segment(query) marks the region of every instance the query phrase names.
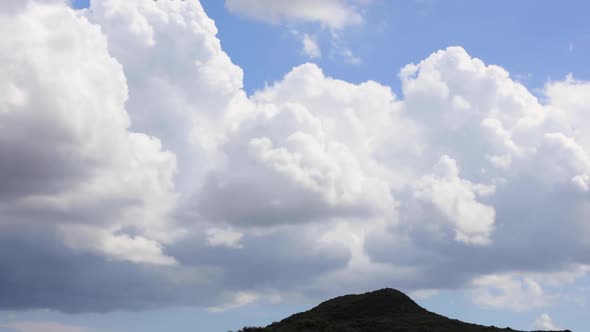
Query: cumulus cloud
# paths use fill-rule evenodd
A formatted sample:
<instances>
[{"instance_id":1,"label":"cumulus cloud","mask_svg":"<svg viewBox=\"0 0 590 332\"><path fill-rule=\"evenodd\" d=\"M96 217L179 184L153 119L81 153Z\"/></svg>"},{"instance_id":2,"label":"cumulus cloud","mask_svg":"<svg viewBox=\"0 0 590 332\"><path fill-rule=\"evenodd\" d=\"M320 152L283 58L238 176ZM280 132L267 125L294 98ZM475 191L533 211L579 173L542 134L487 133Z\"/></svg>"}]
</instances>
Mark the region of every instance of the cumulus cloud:
<instances>
[{"instance_id":1,"label":"cumulus cloud","mask_svg":"<svg viewBox=\"0 0 590 332\"><path fill-rule=\"evenodd\" d=\"M18 40L7 38L2 49L3 62L17 77L38 72L48 75L40 82L29 82L8 76L3 83L10 92L2 101L3 155L14 154L14 160L3 159L3 216L2 233L13 240L3 242L3 252L23 252L22 248L35 243L36 248L25 257L2 256L2 294L8 294L0 306L19 308L52 308L67 311L103 311L118 308L136 309L168 304L217 306L220 294L260 286L257 282L266 278L269 285L291 282L297 277L307 278L321 271L345 264L348 257L345 247L310 241L296 253L288 251L304 244L296 240L305 230L282 234L278 231L245 235L222 224L207 226L208 220L191 209L191 202L207 195L201 188L209 171L223 164L224 152L220 147L227 131L236 126L232 105L250 105L241 88L241 70L232 64L215 37L216 28L197 3L101 1L80 14L64 6L35 5L21 11L17 16L2 16L4 26L32 31L27 45L13 45ZM261 244L278 247L290 243L289 249L275 257L276 249L260 256ZM63 40L72 49L43 48L38 43ZM61 21L64 29L42 27L52 20ZM56 38L34 38L44 30L50 30ZM30 292L31 283L42 285L46 292ZM55 273L35 273L49 263ZM249 272L253 266L268 266L257 275ZM25 133L49 133L31 141ZM282 273L268 273L277 265L282 265ZM27 71L27 59L38 67ZM15 278L14 275L31 275L39 278ZM11 48L20 49L26 56L14 53ZM169 45L176 45L177 52L170 52ZM303 250L315 256L300 255ZM16 62L18 55L26 61ZM100 295L93 289L104 289ZM94 300L80 303L86 297ZM138 62L137 54L145 54Z\"/></svg>"},{"instance_id":2,"label":"cumulus cloud","mask_svg":"<svg viewBox=\"0 0 590 332\"><path fill-rule=\"evenodd\" d=\"M537 318L533 324L533 328L539 330L547 330L549 331L554 330L552 331L560 330L552 321L551 317L548 314L544 313Z\"/></svg>"},{"instance_id":3,"label":"cumulus cloud","mask_svg":"<svg viewBox=\"0 0 590 332\"><path fill-rule=\"evenodd\" d=\"M466 250L448 242L451 237L432 220L444 220L445 214L434 214L409 200L400 199L401 223L390 228L390 235L373 234L367 248L373 258L397 264L413 264L438 276L440 283L472 279L479 283L491 282L498 271L527 269L546 272L573 268L568 257L579 257L575 262L586 263L588 258L581 254L589 244L577 232L587 232L588 228L580 223L585 217L586 155L583 132L572 130L573 123L569 118L576 109L570 105L563 107L556 92L557 82L547 85L545 103L541 102L524 87L513 81L505 70L470 57L463 49L453 47L435 53L420 63L406 66L400 73L404 95L404 103L408 116L419 122L423 133L425 161L442 154L451 156L461 171L461 177L482 190L479 194L475 191L468 196L484 201L478 202L449 204L450 200L461 191L458 187L447 191L438 205L439 212L455 210L452 214L457 221L468 214L460 212L460 206L478 206L471 223L456 223L455 227L462 225L479 226L479 231L486 236L474 238L490 246ZM536 294L534 284L505 277L497 290L507 287L523 294L523 299ZM483 305L493 305L522 310L518 303L504 305L502 297L485 291L475 294L474 301ZM436 184L442 189L443 176L421 178L429 185L420 198L435 202ZM412 261L390 253L396 250L413 257ZM585 84L568 79L563 84L579 87ZM553 253L542 257L532 253L541 251ZM454 240L467 239L455 233ZM463 272L450 271L450 266ZM552 241L538 241L549 237Z\"/></svg>"},{"instance_id":4,"label":"cumulus cloud","mask_svg":"<svg viewBox=\"0 0 590 332\"><path fill-rule=\"evenodd\" d=\"M494 207L487 206L477 201L477 196L486 196L494 193L495 187L472 183L459 177L459 170L455 160L444 154L435 166L434 174L425 176L417 182L414 191L414 197L431 205L455 226L456 233L455 240L463 242L477 244L489 244L495 217Z\"/></svg>"},{"instance_id":5,"label":"cumulus cloud","mask_svg":"<svg viewBox=\"0 0 590 332\"><path fill-rule=\"evenodd\" d=\"M224 147L228 162L210 175L198 208L206 218L244 225L266 225L316 221L320 219L351 216L364 217L394 209L396 203L390 192L389 178L393 179L404 169L390 170L373 154L383 153L381 142L388 141L400 145L400 154L409 154L410 146L401 147L402 136L412 135L412 126L402 120L394 96L389 89L371 81L358 86L326 77L316 65L306 64L294 69L284 80L257 93L251 98L255 106L243 114L236 130L231 132Z\"/></svg>"},{"instance_id":6,"label":"cumulus cloud","mask_svg":"<svg viewBox=\"0 0 590 332\"><path fill-rule=\"evenodd\" d=\"M246 98L242 89L242 70L231 62L228 56L221 48L220 41L216 38L217 28L197 1L164 1L160 2L136 0L132 1L107 0L93 2L90 10L85 13L90 21L100 26L109 41L108 51L122 64L130 90L127 108L133 129L160 138L164 146L177 152L180 173L194 173L198 175L216 162L218 146L223 139L226 129L232 124L223 122L231 106L243 104ZM176 184L180 186L188 182L183 180Z\"/></svg>"},{"instance_id":7,"label":"cumulus cloud","mask_svg":"<svg viewBox=\"0 0 590 332\"><path fill-rule=\"evenodd\" d=\"M324 297L338 294L343 288L353 291L386 286L415 290L469 287L475 304L524 310L528 304L538 308L551 302L551 285L568 283L587 273L590 251L587 198L590 138L582 120L590 84L570 78L548 83L540 100L504 69L472 57L461 47L449 47L401 69L402 95L397 97L389 87L372 81L354 84L327 76L316 64L306 64L293 68L284 78L247 97L242 88L242 72L221 49L215 26L197 1L106 0L92 3L91 9L77 12L62 4L36 3L0 13L0 65L4 73L0 85L0 156L0 195L0 307L16 309L49 308L70 312L152 308L167 305L198 305L216 310L230 309L261 299L295 296ZM325 22L334 29L341 24Z\"/></svg>"},{"instance_id":8,"label":"cumulus cloud","mask_svg":"<svg viewBox=\"0 0 590 332\"><path fill-rule=\"evenodd\" d=\"M8 13L12 12L13 13L30 5L33 3L48 4L65 4L69 2L66 0L4 0L0 5L0 13L3 12Z\"/></svg>"},{"instance_id":9,"label":"cumulus cloud","mask_svg":"<svg viewBox=\"0 0 590 332\"><path fill-rule=\"evenodd\" d=\"M166 215L174 201L172 178L175 172L175 155L162 149L159 139L129 130L129 119L124 107L127 96L127 88L121 65L108 54L106 39L98 29L78 14L62 5L39 4L29 6L16 14L0 16L0 26L7 32L0 43L3 74L0 85L7 89L0 102L0 152L5 158L0 159L0 176L2 180L0 211L3 216L2 225L51 223L76 238L71 229L82 225L90 237L100 234L103 240L91 246L78 246L84 242L73 239L71 246L109 255L108 243L119 242L116 258L137 260L156 263L164 257L158 246L151 246L146 254L144 243L166 241L172 237ZM137 228L136 237L117 237L116 233L127 227Z\"/></svg>"},{"instance_id":10,"label":"cumulus cloud","mask_svg":"<svg viewBox=\"0 0 590 332\"><path fill-rule=\"evenodd\" d=\"M310 23L318 23L332 29L338 29L350 25L360 24L364 20L357 5L354 1L340 0L330 0L320 1L306 0L300 1L278 0L257 0L253 1L245 0L226 0L225 5L231 11L255 19L271 23L292 22L299 23L303 22Z\"/></svg>"}]
</instances>

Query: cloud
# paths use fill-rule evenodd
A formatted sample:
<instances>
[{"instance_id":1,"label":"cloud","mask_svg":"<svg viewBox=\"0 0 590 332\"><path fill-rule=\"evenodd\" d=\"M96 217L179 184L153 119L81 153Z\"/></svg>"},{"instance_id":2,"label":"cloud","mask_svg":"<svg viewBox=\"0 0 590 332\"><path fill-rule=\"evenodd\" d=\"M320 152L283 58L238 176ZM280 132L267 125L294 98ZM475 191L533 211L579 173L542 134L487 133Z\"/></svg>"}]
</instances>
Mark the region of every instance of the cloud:
<instances>
[{"instance_id":1,"label":"cloud","mask_svg":"<svg viewBox=\"0 0 590 332\"><path fill-rule=\"evenodd\" d=\"M157 264L166 259L157 244L169 240L173 226L167 222L167 214L175 200L172 181L176 167L175 155L162 149L159 139L129 130L129 118L124 107L127 96L127 88L121 65L108 54L106 39L97 28L64 5L40 4L31 5L15 14L0 16L0 25L14 32L3 37L1 42L3 75L0 84L7 92L0 101L0 153L8 158L0 159L0 177L4 184L0 190L0 212L3 216L2 226L9 224L50 224L61 230L71 246L109 256L112 252L108 245L117 243L117 259L149 262ZM101 240L90 246L83 245L84 241L72 230L84 227L86 239L100 234ZM134 227L138 231L135 238L117 236L125 227ZM28 38L15 38L24 33Z\"/></svg>"},{"instance_id":2,"label":"cloud","mask_svg":"<svg viewBox=\"0 0 590 332\"><path fill-rule=\"evenodd\" d=\"M4 324L0 324L0 328L7 329L10 331L19 332L109 332L109 331L96 329L83 326L72 325L64 324L56 322L42 321L14 321Z\"/></svg>"},{"instance_id":3,"label":"cloud","mask_svg":"<svg viewBox=\"0 0 590 332\"><path fill-rule=\"evenodd\" d=\"M230 124L223 123L233 104L238 110L247 100L242 89L242 69L232 63L228 55L222 50L215 25L197 1L164 1L160 2L135 0L123 3L119 0L108 0L95 2L85 14L92 23L98 24L109 40L109 51L123 66L130 92L127 107L132 127L136 130L160 138L164 146L177 152L180 173L203 172L213 165L217 156L217 148ZM180 186L187 181L178 181Z\"/></svg>"},{"instance_id":4,"label":"cloud","mask_svg":"<svg viewBox=\"0 0 590 332\"><path fill-rule=\"evenodd\" d=\"M241 69L231 63L215 36L216 28L200 7L183 2L138 2L103 1L94 3L89 11L76 12L63 5L36 5L20 9L16 15L2 15L0 22L15 31L28 31L26 39L3 38L0 54L9 73L0 83L9 92L0 100L3 129L0 138L2 153L13 158L1 160L2 194L2 248L0 284L4 296L0 307L20 309L49 308L70 312L150 308L165 305L189 305L218 306L227 301L219 294L257 290L265 279L267 287L280 287L345 264L349 256L345 247L316 240L307 229L281 230L248 233L209 221L191 208L205 193L202 189L212 169L220 168L225 158L222 144L239 119L242 106L252 107L241 88ZM54 20L61 22L50 30L44 26ZM302 242L297 238L307 233L308 241ZM254 274L251 270L254 265L262 268ZM39 285L39 291L31 291L31 285ZM170 45L177 47L177 52L170 52ZM56 42L63 42L65 46L54 47ZM49 31L45 40L40 34Z\"/></svg>"},{"instance_id":5,"label":"cloud","mask_svg":"<svg viewBox=\"0 0 590 332\"><path fill-rule=\"evenodd\" d=\"M350 217L364 218L380 211L392 210L396 206L386 179L395 175L371 155L381 148L379 142L397 139L412 132L411 125L404 126L404 121L395 122L399 115L391 90L372 82L357 86L325 76L316 65L307 64L296 68L281 81L252 96L253 105L249 112L244 110L241 121L229 136L223 148L227 157L225 166L212 172L202 194L198 209L206 219L245 225L269 225L309 222L327 218ZM367 133L372 133L371 141L364 138Z\"/></svg>"},{"instance_id":6,"label":"cloud","mask_svg":"<svg viewBox=\"0 0 590 332\"><path fill-rule=\"evenodd\" d=\"M69 2L66 0L4 0L0 5L0 13L4 12L9 14L13 14L17 11L29 6L33 3L48 4L65 4Z\"/></svg>"},{"instance_id":7,"label":"cloud","mask_svg":"<svg viewBox=\"0 0 590 332\"><path fill-rule=\"evenodd\" d=\"M240 240L243 238L243 234L239 232L228 229L221 229L211 228L207 230L208 239L207 240L210 246L225 246L237 248L241 248Z\"/></svg>"},{"instance_id":8,"label":"cloud","mask_svg":"<svg viewBox=\"0 0 590 332\"><path fill-rule=\"evenodd\" d=\"M585 199L588 142L585 131L579 130L578 101L585 94L587 83L576 81L571 77L561 82L550 82L545 89L546 98L541 102L522 85L513 81L505 70L470 57L463 49L452 47L434 54L417 64L410 64L401 70L403 97L402 107L407 117L416 121L422 150L420 156L413 161L414 169L421 177L407 177L409 188L394 194L399 202L400 222L375 231L367 235L366 248L372 259L398 266L409 266L419 271L419 275L436 275L440 287L453 287L503 272L534 271L542 274L575 269L575 264L587 264L588 256L582 254L589 243L579 234L588 230L582 221L586 218ZM460 169L461 182L467 180L475 190L467 196L475 198L468 205L452 199L467 187L450 189L450 182L441 175L432 174L427 168L445 155L454 160L443 174L458 174L454 170ZM476 242L489 244L467 250L460 244L450 242L470 238L458 237L462 225L482 234ZM478 207L477 217L463 219L468 213L461 212L461 206ZM518 289L526 293L526 283L508 279L505 285L521 285ZM417 278L415 285L430 286L431 281ZM445 211L450 211L455 221L450 223ZM441 201L436 204L436 193L440 190ZM534 252L552 252L541 257ZM492 297L486 302L492 303L499 298ZM519 308L518 304L507 307Z\"/></svg>"},{"instance_id":9,"label":"cloud","mask_svg":"<svg viewBox=\"0 0 590 332\"><path fill-rule=\"evenodd\" d=\"M242 72L223 51L214 24L196 1L107 0L93 3L91 9L77 12L62 4L35 4L0 13L0 31L11 31L0 38L0 65L6 73L0 80L0 156L11 156L0 160L0 294L0 307L19 310L47 308L70 312L139 309L188 305L222 309L276 296L316 298L386 286L400 287L407 291L468 288L475 303L518 310L551 304L553 288L584 276L590 261L587 197L590 139L584 118L590 83L568 78L548 83L539 99L501 67L484 63L459 47L449 47L401 69L402 95L396 96L389 87L372 81L355 84L327 76L318 65L306 64L293 68L284 78L247 97L242 88Z\"/></svg>"},{"instance_id":10,"label":"cloud","mask_svg":"<svg viewBox=\"0 0 590 332\"><path fill-rule=\"evenodd\" d=\"M314 37L313 37L308 34L304 34L303 37L302 41L302 45L303 53L308 57L314 59L312 58L317 58L321 57L321 50L316 41Z\"/></svg>"},{"instance_id":11,"label":"cloud","mask_svg":"<svg viewBox=\"0 0 590 332\"><path fill-rule=\"evenodd\" d=\"M346 44L344 36L346 28L362 26L366 10L371 4L372 0L327 0L321 1L305 0L301 1L277 0L226 0L225 4L227 9L234 14L241 15L252 19L277 25L285 25L290 27L292 33L301 44L301 52L305 57L313 59L320 58L322 54L322 45L319 45L317 37L329 32L329 37L325 38L331 40L331 46L334 57L342 60L346 63L356 65L361 63L362 59L354 54Z\"/></svg>"},{"instance_id":12,"label":"cloud","mask_svg":"<svg viewBox=\"0 0 590 332\"><path fill-rule=\"evenodd\" d=\"M551 317L548 314L544 313L538 317L533 324L533 328L540 330L551 330L555 331L560 330L552 321Z\"/></svg>"},{"instance_id":13,"label":"cloud","mask_svg":"<svg viewBox=\"0 0 590 332\"><path fill-rule=\"evenodd\" d=\"M240 292L231 295L233 298L227 303L220 305L222 306L210 307L206 310L213 312L222 312L241 307L252 303L256 301L259 297L257 294L245 292Z\"/></svg>"},{"instance_id":14,"label":"cloud","mask_svg":"<svg viewBox=\"0 0 590 332\"><path fill-rule=\"evenodd\" d=\"M414 191L414 197L420 201L431 205L455 226L455 240L463 242L477 244L489 244L495 218L495 212L493 207L487 206L477 201L476 196L487 196L494 193L495 187L472 183L459 177L459 171L456 161L444 154L436 165L434 174L425 176L417 182Z\"/></svg>"},{"instance_id":15,"label":"cloud","mask_svg":"<svg viewBox=\"0 0 590 332\"><path fill-rule=\"evenodd\" d=\"M359 24L363 22L363 18L359 10L358 5L354 1L338 0L317 1L309 0L298 1L280 0L257 0L253 1L245 0L225 0L226 7L232 12L243 15L250 18L275 24L284 22L291 23L318 23L323 26L333 29L339 29L346 26Z\"/></svg>"},{"instance_id":16,"label":"cloud","mask_svg":"<svg viewBox=\"0 0 590 332\"><path fill-rule=\"evenodd\" d=\"M12 322L5 324L0 324L0 327L13 331L18 332L99 332L101 331L80 326L67 325L59 323L51 322Z\"/></svg>"},{"instance_id":17,"label":"cloud","mask_svg":"<svg viewBox=\"0 0 590 332\"><path fill-rule=\"evenodd\" d=\"M350 64L357 65L362 63L362 59L359 57L354 55L352 51L347 48L345 48L341 50L339 55L343 58L346 63Z\"/></svg>"},{"instance_id":18,"label":"cloud","mask_svg":"<svg viewBox=\"0 0 590 332\"><path fill-rule=\"evenodd\" d=\"M173 265L177 264L176 260L172 257L163 255L162 245L156 241L135 235L119 234L112 234L107 231L102 231L86 226L70 226L68 227L61 227L60 233L63 237L66 244L72 248L89 250L90 251L103 253L112 259L125 260L136 263L148 263L162 265Z\"/></svg>"},{"instance_id":19,"label":"cloud","mask_svg":"<svg viewBox=\"0 0 590 332\"><path fill-rule=\"evenodd\" d=\"M478 305L489 308L502 309L510 309L518 311L530 310L550 305L551 297L545 294L541 285L532 278L509 275L489 275L476 278L473 282L475 288L472 292L473 300Z\"/></svg>"}]
</instances>

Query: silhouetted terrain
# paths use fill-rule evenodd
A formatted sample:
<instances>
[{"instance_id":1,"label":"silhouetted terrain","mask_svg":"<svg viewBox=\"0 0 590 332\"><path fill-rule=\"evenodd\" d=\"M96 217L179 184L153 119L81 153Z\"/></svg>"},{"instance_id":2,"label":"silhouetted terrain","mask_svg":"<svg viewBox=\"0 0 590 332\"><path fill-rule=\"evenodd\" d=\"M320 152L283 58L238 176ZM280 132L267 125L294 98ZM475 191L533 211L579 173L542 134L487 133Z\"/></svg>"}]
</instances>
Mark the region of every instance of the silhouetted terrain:
<instances>
[{"instance_id":1,"label":"silhouetted terrain","mask_svg":"<svg viewBox=\"0 0 590 332\"><path fill-rule=\"evenodd\" d=\"M293 315L281 321L262 328L245 327L240 332L302 332L306 331L313 332L418 332L496 332L518 331L505 328L488 327L463 322L445 317L428 311L417 304L402 292L392 289L384 289L358 295L349 295L338 297L322 303L311 310Z\"/></svg>"}]
</instances>

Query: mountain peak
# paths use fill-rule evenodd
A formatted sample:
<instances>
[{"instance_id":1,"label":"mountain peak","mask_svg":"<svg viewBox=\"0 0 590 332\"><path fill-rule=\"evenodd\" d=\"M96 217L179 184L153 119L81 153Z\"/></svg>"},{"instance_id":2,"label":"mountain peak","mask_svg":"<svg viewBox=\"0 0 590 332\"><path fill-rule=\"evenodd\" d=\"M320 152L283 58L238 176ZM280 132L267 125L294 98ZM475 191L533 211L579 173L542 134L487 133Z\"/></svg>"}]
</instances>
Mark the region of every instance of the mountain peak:
<instances>
[{"instance_id":1,"label":"mountain peak","mask_svg":"<svg viewBox=\"0 0 590 332\"><path fill-rule=\"evenodd\" d=\"M382 289L362 294L340 296L322 303L308 312L321 315L326 318L331 319L341 319L345 318L349 319L357 317L371 317L387 315L397 315L407 313L423 313L427 311L417 304L409 297L402 292L391 288Z\"/></svg>"},{"instance_id":2,"label":"mountain peak","mask_svg":"<svg viewBox=\"0 0 590 332\"><path fill-rule=\"evenodd\" d=\"M508 331L519 332L508 328L504 329L482 326L463 322L445 317L429 311L421 307L408 296L402 292L391 288L382 289L362 294L340 296L322 303L308 311L293 315L279 322L274 323L264 328L245 328L241 331L284 332L298 331L305 332L327 332L331 331L360 332L381 332L385 331L398 332L426 332L504 332Z\"/></svg>"}]
</instances>

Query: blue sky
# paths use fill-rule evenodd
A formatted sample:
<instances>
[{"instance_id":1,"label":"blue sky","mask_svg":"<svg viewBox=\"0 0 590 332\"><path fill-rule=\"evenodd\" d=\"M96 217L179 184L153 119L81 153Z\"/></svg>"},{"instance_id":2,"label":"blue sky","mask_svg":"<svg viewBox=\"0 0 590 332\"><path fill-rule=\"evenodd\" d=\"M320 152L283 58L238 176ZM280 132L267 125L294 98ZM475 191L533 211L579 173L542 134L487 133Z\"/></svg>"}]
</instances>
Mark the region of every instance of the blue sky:
<instances>
[{"instance_id":1,"label":"blue sky","mask_svg":"<svg viewBox=\"0 0 590 332\"><path fill-rule=\"evenodd\" d=\"M154 3L135 0L74 1L75 14L60 0L44 5L11 0L0 6L0 27L14 28L15 34L0 33L0 65L8 74L0 82L7 92L0 104L0 154L12 157L0 162L0 218L0 283L0 332L74 332L229 331L248 325L265 325L311 307L329 297L387 287L403 289L430 311L469 322L524 329L557 327L581 332L589 328L587 315L590 298L590 236L588 194L590 186L590 135L585 113L590 95L590 4L584 1L533 1L501 2L420 0L406 1L367 0L277 1L273 7L265 0L160 0Z\"/></svg>"},{"instance_id":2,"label":"blue sky","mask_svg":"<svg viewBox=\"0 0 590 332\"><path fill-rule=\"evenodd\" d=\"M589 5L581 1L568 1L563 4L547 1L521 1L511 4L492 5L480 2L452 1L377 1L367 9L365 25L348 28L343 34L344 41L363 61L360 65L351 66L340 59L325 57L315 60L328 75L356 83L372 79L391 86L398 90L400 84L397 75L400 68L409 63L418 61L436 50L452 46L462 46L474 55L491 64L499 64L524 81L531 88L540 88L549 79L560 79L569 73L574 73L576 77L587 78L590 73L585 60L589 55L588 43L589 35L585 13ZM293 67L309 60L300 51L298 43L285 29L233 15L227 11L222 1L202 1L207 12L216 22L223 47L237 64L245 70L245 86L248 91L253 91L280 78ZM324 44L329 44L329 32L322 32L320 36ZM320 28L312 23L307 29L317 32Z\"/></svg>"}]
</instances>

